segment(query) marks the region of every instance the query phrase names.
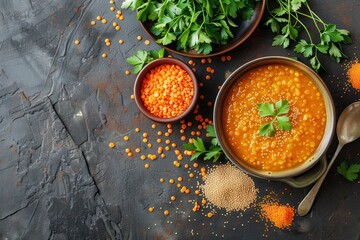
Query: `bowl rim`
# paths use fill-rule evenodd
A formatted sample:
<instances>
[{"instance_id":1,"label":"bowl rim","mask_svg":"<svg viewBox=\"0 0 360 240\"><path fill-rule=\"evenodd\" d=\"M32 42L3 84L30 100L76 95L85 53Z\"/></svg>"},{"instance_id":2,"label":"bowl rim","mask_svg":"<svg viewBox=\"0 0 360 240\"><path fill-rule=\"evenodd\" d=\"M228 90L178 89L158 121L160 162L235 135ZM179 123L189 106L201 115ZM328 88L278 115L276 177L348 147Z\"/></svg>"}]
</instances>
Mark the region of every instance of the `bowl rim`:
<instances>
[{"instance_id":1,"label":"bowl rim","mask_svg":"<svg viewBox=\"0 0 360 240\"><path fill-rule=\"evenodd\" d=\"M278 56L265 56L250 61L237 68L225 81L217 95L214 106L213 119L215 132L220 145L228 159L242 170L256 177L268 179L284 179L284 178L297 176L307 171L315 165L326 152L331 143L335 130L335 121L336 117L335 112L335 106L330 92L326 85L319 75L306 65L303 63L288 57ZM222 120L223 103L226 98L227 90L231 89L234 84L239 80L240 76L258 67L274 63L283 64L295 67L303 72L310 77L310 78L320 91L324 101L327 119L323 137L314 154L307 160L303 163L293 168L281 171L268 171L256 169L252 167L244 162L240 163L234 159L236 158L240 159L226 147L228 145L226 140L222 137L222 125L221 118Z\"/></svg>"},{"instance_id":2,"label":"bowl rim","mask_svg":"<svg viewBox=\"0 0 360 240\"><path fill-rule=\"evenodd\" d=\"M134 96L136 104L141 112L148 118L156 122L161 123L170 123L179 121L185 118L195 108L197 104L197 100L199 93L199 89L196 78L195 74L190 67L180 60L176 58L172 57L165 57L158 59L154 60L144 66L142 70L138 74L135 80L133 91L134 91ZM179 66L185 70L190 76L193 82L194 92L192 100L188 108L184 112L177 116L172 118L162 118L152 115L145 107L141 98L140 90L142 85L142 82L146 74L152 69L158 66L164 64L174 64Z\"/></svg>"},{"instance_id":3,"label":"bowl rim","mask_svg":"<svg viewBox=\"0 0 360 240\"><path fill-rule=\"evenodd\" d=\"M172 53L187 57L194 58L214 57L217 56L222 55L238 47L239 46L249 38L258 26L264 14L266 4L266 0L261 0L261 2L256 2L255 5L254 13L258 13L256 15L254 14L251 19L246 21L251 21L251 23L247 31L243 34L239 40L233 43L228 47L223 49L218 52L210 52L212 53L206 55L197 53L179 51L175 49L171 48L167 45L162 45L156 42L157 38L147 29L143 22L139 21L141 26L148 36L157 44L161 47Z\"/></svg>"}]
</instances>

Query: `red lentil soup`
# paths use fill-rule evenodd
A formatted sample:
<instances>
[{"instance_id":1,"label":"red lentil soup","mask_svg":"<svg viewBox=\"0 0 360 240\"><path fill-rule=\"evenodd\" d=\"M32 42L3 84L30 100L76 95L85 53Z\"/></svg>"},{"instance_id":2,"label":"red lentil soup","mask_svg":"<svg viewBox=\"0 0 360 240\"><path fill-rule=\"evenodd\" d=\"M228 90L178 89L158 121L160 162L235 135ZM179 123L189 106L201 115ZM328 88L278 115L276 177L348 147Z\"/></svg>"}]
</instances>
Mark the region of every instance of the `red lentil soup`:
<instances>
[{"instance_id":1,"label":"red lentil soup","mask_svg":"<svg viewBox=\"0 0 360 240\"><path fill-rule=\"evenodd\" d=\"M269 64L251 70L236 82L229 93L225 102L223 113L223 120L225 135L233 150L238 157L247 164L257 169L269 171L280 171L294 168L309 159L316 150L323 136L326 124L326 113L324 101L321 94L316 86L310 78L300 70L291 66L279 64ZM274 104L279 100L288 100L290 109L288 114L292 127L291 131L277 130L275 124L276 134L272 137L266 137L260 136L258 132L261 125L272 120L270 117L260 117L257 107L259 103L263 103L268 102Z\"/></svg>"}]
</instances>

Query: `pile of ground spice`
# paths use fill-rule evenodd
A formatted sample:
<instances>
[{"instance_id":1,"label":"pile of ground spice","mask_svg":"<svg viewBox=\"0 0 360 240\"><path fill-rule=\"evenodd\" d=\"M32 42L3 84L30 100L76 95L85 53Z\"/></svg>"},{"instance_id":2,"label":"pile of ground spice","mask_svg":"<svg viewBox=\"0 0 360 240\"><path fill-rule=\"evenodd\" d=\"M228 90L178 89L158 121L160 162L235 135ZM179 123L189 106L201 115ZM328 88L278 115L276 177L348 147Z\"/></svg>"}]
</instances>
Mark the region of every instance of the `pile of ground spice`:
<instances>
[{"instance_id":1,"label":"pile of ground spice","mask_svg":"<svg viewBox=\"0 0 360 240\"><path fill-rule=\"evenodd\" d=\"M226 164L218 165L210 171L207 175L204 183L201 188L206 199L216 207L223 208L227 211L234 211L245 210L250 207L251 204L255 202L257 196L258 190L255 186L254 181L245 173L236 167L229 163Z\"/></svg>"},{"instance_id":2,"label":"pile of ground spice","mask_svg":"<svg viewBox=\"0 0 360 240\"><path fill-rule=\"evenodd\" d=\"M357 61L356 61L350 65L348 70L347 73L348 79L349 81L352 85L352 87L358 90L360 90L360 63Z\"/></svg>"},{"instance_id":3,"label":"pile of ground spice","mask_svg":"<svg viewBox=\"0 0 360 240\"><path fill-rule=\"evenodd\" d=\"M269 221L276 227L282 229L289 228L292 224L295 215L294 210L292 207L285 205L281 205L277 203L271 203L269 204L262 204L261 207L261 214L265 217L267 221Z\"/></svg>"}]
</instances>

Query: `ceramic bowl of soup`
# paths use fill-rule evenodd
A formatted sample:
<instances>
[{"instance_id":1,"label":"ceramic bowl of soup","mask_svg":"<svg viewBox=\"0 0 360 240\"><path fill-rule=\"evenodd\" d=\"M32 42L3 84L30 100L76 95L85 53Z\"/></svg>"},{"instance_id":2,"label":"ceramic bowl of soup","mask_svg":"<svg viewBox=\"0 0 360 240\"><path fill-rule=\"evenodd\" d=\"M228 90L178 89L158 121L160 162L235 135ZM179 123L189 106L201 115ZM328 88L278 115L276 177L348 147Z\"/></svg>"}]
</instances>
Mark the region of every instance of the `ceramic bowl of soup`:
<instances>
[{"instance_id":1,"label":"ceramic bowl of soup","mask_svg":"<svg viewBox=\"0 0 360 240\"><path fill-rule=\"evenodd\" d=\"M327 162L324 156L334 134L335 118L335 108L330 92L320 77L303 63L286 57L271 56L256 59L238 68L229 76L222 86L215 101L214 118L215 131L221 146L228 158L237 166L250 174L262 178L284 181L296 187L306 186L317 180L325 170Z\"/></svg>"}]
</instances>

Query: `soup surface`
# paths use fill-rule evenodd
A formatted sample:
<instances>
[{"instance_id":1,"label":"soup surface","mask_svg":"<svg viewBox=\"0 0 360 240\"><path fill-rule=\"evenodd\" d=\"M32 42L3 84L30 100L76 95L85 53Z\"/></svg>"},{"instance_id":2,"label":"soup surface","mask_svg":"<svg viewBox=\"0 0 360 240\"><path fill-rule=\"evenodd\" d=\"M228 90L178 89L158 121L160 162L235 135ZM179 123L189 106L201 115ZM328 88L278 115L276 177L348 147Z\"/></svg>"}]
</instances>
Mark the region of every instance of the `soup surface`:
<instances>
[{"instance_id":1,"label":"soup surface","mask_svg":"<svg viewBox=\"0 0 360 240\"><path fill-rule=\"evenodd\" d=\"M310 78L300 70L286 65L274 64L259 67L250 71L235 83L226 100L223 112L223 122L226 136L233 149L237 156L249 165L257 169L272 171L278 171L293 168L299 165L308 159L316 150L323 136L326 123L326 112L324 102L320 92ZM259 134L259 129L262 124L270 122L274 117L260 117L258 109L258 104L263 103L270 103L274 105L278 100L288 100L289 104L289 111L287 115L289 117L292 127L290 131L281 130L277 129L275 121L274 125L276 132L273 137L264 137Z\"/></svg>"}]
</instances>

